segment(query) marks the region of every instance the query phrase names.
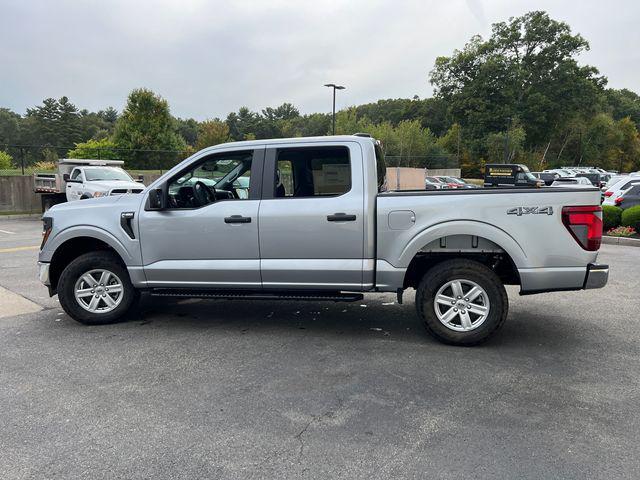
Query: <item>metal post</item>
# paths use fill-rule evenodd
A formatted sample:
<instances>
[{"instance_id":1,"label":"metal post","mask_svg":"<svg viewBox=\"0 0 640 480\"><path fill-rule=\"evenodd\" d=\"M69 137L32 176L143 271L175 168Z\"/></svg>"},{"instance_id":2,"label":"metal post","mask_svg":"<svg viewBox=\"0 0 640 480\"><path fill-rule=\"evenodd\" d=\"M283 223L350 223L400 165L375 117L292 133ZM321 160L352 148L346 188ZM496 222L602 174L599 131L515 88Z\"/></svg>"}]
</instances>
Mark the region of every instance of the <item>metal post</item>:
<instances>
[{"instance_id":1,"label":"metal post","mask_svg":"<svg viewBox=\"0 0 640 480\"><path fill-rule=\"evenodd\" d=\"M332 106L332 134L335 135L335 108L336 90L341 90L346 88L343 86L338 85L334 84L326 84L323 86L329 87L333 89L333 94L332 99L333 97Z\"/></svg>"},{"instance_id":2,"label":"metal post","mask_svg":"<svg viewBox=\"0 0 640 480\"><path fill-rule=\"evenodd\" d=\"M335 103L336 93L336 89L334 86L333 91L333 99L332 118L332 134L335 135Z\"/></svg>"}]
</instances>

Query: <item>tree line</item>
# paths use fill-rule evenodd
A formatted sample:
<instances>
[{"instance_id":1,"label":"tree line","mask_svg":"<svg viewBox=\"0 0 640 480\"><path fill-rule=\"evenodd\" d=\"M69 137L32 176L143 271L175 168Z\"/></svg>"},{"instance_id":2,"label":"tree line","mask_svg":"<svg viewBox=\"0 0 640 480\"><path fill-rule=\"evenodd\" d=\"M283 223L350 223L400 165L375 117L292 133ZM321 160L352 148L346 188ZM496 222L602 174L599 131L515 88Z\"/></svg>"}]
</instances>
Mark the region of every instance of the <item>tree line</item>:
<instances>
[{"instance_id":1,"label":"tree line","mask_svg":"<svg viewBox=\"0 0 640 480\"><path fill-rule=\"evenodd\" d=\"M553 19L545 12L535 11L493 25L489 38L474 36L459 50L446 57L438 57L427 79L435 90L432 98L388 99L340 110L336 116L336 134L366 132L382 141L386 153L397 165L438 167L460 162L464 175L480 175L484 163L506 161L526 164L533 170L563 165L591 165L623 171L640 170L640 97L630 90L607 88L607 79L593 66L579 64L578 57L589 48L588 42L565 23ZM199 121L172 116L167 101L150 90L136 89L130 93L125 107L121 113L110 107L97 112L78 109L67 97L45 100L22 115L0 107L0 148L14 164L53 160L61 156L113 158L124 159L129 169L166 168L204 147L230 141L269 138L328 135L331 130L331 113L301 114L294 105L287 103L256 112L243 107L225 117Z\"/></svg>"}]
</instances>

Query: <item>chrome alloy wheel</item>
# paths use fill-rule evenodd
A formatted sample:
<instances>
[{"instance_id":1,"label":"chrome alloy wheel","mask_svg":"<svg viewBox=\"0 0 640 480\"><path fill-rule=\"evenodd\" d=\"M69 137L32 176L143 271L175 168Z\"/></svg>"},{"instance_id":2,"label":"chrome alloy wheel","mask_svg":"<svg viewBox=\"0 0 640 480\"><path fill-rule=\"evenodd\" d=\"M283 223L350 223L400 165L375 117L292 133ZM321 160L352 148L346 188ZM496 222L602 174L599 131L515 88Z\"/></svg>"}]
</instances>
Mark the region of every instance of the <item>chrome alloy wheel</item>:
<instances>
[{"instance_id":1,"label":"chrome alloy wheel","mask_svg":"<svg viewBox=\"0 0 640 480\"><path fill-rule=\"evenodd\" d=\"M441 287L436 294L434 302L435 313L440 322L449 329L460 332L467 332L476 329L487 319L490 309L489 299L485 290L473 281L462 279L456 279L448 282Z\"/></svg>"},{"instance_id":2,"label":"chrome alloy wheel","mask_svg":"<svg viewBox=\"0 0 640 480\"><path fill-rule=\"evenodd\" d=\"M102 269L93 269L80 276L75 285L74 290L75 299L82 308L92 313L100 314L110 312L116 308L122 300L123 296L123 284L119 277L110 271Z\"/></svg>"}]
</instances>

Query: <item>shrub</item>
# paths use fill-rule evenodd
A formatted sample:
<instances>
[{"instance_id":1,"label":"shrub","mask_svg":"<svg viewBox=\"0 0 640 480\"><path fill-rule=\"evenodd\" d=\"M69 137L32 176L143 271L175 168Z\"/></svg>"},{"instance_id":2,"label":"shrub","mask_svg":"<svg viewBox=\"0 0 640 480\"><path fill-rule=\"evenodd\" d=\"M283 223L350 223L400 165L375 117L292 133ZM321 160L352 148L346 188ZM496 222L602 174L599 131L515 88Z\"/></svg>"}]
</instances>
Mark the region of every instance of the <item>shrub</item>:
<instances>
[{"instance_id":1,"label":"shrub","mask_svg":"<svg viewBox=\"0 0 640 480\"><path fill-rule=\"evenodd\" d=\"M105 159L118 160L119 158L115 143L105 138L106 139L96 140L92 139L85 142L75 144L75 148L67 152L67 158L88 159Z\"/></svg>"},{"instance_id":2,"label":"shrub","mask_svg":"<svg viewBox=\"0 0 640 480\"><path fill-rule=\"evenodd\" d=\"M52 161L39 161L34 164L32 168L35 170L40 171L55 171L56 169L56 163Z\"/></svg>"},{"instance_id":3,"label":"shrub","mask_svg":"<svg viewBox=\"0 0 640 480\"><path fill-rule=\"evenodd\" d=\"M629 237L635 234L636 232L634 228L632 227L625 226L621 226L616 228L610 229L607 233L607 235L617 237Z\"/></svg>"},{"instance_id":4,"label":"shrub","mask_svg":"<svg viewBox=\"0 0 640 480\"><path fill-rule=\"evenodd\" d=\"M7 153L3 151L0 151L0 170L7 170L12 168L12 156Z\"/></svg>"},{"instance_id":5,"label":"shrub","mask_svg":"<svg viewBox=\"0 0 640 480\"><path fill-rule=\"evenodd\" d=\"M602 207L603 211L603 227L606 232L611 229L621 225L621 218L623 210L619 207L606 205Z\"/></svg>"},{"instance_id":6,"label":"shrub","mask_svg":"<svg viewBox=\"0 0 640 480\"><path fill-rule=\"evenodd\" d=\"M629 226L636 227L640 222L640 205L637 205L626 209L622 212L621 221L621 225L625 226Z\"/></svg>"}]
</instances>

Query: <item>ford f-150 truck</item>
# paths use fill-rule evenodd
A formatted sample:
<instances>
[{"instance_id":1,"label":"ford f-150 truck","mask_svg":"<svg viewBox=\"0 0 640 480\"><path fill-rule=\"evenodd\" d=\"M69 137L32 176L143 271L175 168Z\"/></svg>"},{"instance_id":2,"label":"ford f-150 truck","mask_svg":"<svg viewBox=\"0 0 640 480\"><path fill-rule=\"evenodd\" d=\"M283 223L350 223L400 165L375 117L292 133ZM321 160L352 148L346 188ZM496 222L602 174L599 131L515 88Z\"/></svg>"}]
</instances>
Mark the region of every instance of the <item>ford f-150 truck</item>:
<instances>
[{"instance_id":1,"label":"ford f-150 truck","mask_svg":"<svg viewBox=\"0 0 640 480\"><path fill-rule=\"evenodd\" d=\"M423 191L390 191L386 188L384 155L377 141L362 135L249 141L214 146L198 152L163 175L139 195L112 196L56 205L43 216L43 239L39 259L39 277L71 317L85 324L103 324L121 319L143 291L160 296L248 299L276 298L345 301L361 299L364 292L396 292L401 303L403 290L414 287L417 311L428 331L440 341L461 345L479 344L501 327L507 317L508 300L504 285L519 285L521 294L599 288L607 283L608 266L596 264L603 229L599 189L540 188L530 189L487 188Z\"/></svg>"}]
</instances>

